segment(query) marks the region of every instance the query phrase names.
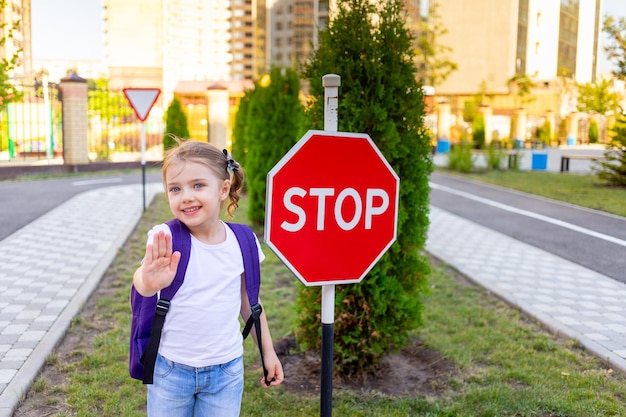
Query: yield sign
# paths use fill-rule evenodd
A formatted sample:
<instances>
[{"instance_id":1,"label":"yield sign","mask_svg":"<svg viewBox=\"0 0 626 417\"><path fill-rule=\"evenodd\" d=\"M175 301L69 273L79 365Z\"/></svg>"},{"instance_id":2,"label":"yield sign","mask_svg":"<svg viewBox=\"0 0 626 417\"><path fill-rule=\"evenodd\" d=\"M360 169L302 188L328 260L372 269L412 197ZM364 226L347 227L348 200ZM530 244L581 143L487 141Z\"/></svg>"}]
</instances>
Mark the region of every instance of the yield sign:
<instances>
[{"instance_id":1,"label":"yield sign","mask_svg":"<svg viewBox=\"0 0 626 417\"><path fill-rule=\"evenodd\" d=\"M157 99L160 93L160 89L152 88L126 88L122 90L138 118L143 122L147 117L150 111Z\"/></svg>"}]
</instances>

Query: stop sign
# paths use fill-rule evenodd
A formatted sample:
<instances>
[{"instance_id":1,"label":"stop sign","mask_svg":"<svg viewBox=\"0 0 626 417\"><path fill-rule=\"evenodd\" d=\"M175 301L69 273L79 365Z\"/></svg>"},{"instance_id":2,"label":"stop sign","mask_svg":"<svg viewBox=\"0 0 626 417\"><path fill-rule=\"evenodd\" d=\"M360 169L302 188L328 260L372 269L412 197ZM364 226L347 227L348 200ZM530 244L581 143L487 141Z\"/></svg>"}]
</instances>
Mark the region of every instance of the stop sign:
<instances>
[{"instance_id":1,"label":"stop sign","mask_svg":"<svg viewBox=\"0 0 626 417\"><path fill-rule=\"evenodd\" d=\"M305 285L345 284L359 282L375 264L396 239L399 190L399 178L369 136L362 134L309 130L299 141L268 173L265 227L265 240L268 245Z\"/></svg>"}]
</instances>

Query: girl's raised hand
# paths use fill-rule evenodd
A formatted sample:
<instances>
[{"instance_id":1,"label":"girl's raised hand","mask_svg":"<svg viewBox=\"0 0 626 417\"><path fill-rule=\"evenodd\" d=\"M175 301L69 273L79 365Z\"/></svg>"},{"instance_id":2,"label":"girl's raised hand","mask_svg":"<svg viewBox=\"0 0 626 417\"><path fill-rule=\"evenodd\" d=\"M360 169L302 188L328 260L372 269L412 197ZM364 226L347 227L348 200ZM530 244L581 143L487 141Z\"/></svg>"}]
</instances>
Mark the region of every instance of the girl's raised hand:
<instances>
[{"instance_id":1,"label":"girl's raised hand","mask_svg":"<svg viewBox=\"0 0 626 417\"><path fill-rule=\"evenodd\" d=\"M151 243L146 246L146 253L142 267L142 279L145 289L151 292L156 292L170 285L174 279L181 256L180 251L173 252L171 235L167 234L160 230L154 235Z\"/></svg>"}]
</instances>

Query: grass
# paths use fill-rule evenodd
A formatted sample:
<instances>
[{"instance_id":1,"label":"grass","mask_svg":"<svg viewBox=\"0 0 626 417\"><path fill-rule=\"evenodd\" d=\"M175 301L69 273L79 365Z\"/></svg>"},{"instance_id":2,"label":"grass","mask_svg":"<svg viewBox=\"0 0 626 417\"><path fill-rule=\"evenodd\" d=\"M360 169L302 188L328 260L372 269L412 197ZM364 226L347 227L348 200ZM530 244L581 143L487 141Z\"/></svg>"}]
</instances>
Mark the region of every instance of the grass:
<instances>
[{"instance_id":1,"label":"grass","mask_svg":"<svg viewBox=\"0 0 626 417\"><path fill-rule=\"evenodd\" d=\"M393 397L370 391L335 390L333 394L333 412L335 416L367 417L424 416L432 417L473 416L558 416L579 417L602 416L626 416L626 378L608 368L598 359L588 354L574 341L555 338L526 316L480 288L469 283L447 266L434 261L424 311L425 327L415 330L415 337L456 364L458 371L441 389L442 393L436 396ZM168 219L171 215L163 197L158 195L106 274L97 296L88 303L83 314L74 321L66 337L74 342L64 351L61 346L34 385L24 405L34 413L23 415L75 416L144 416L145 390L139 381L131 380L127 371L127 350L130 319L128 295L132 274L143 254L146 232L153 225ZM244 416L319 416L319 394L292 393L283 387L264 391L258 383L261 373L258 362L258 351L251 340L246 340L246 383L242 411ZM262 296L267 310L274 341L293 334L295 287L301 284L268 248L264 247ZM579 176L508 172L471 176L481 180L533 192L540 190L548 197L567 195L561 188L572 186L580 196L577 202L597 199L595 184ZM245 198L236 221L245 222ZM606 189L617 193L624 202L624 190ZM602 201L603 207L613 206Z\"/></svg>"},{"instance_id":2,"label":"grass","mask_svg":"<svg viewBox=\"0 0 626 417\"><path fill-rule=\"evenodd\" d=\"M626 188L613 187L602 182L594 175L584 175L561 173L510 170L493 170L489 171L475 172L462 175L462 177L505 187L561 201L626 217ZM450 170L441 169L439 171L454 175L461 175Z\"/></svg>"}]
</instances>

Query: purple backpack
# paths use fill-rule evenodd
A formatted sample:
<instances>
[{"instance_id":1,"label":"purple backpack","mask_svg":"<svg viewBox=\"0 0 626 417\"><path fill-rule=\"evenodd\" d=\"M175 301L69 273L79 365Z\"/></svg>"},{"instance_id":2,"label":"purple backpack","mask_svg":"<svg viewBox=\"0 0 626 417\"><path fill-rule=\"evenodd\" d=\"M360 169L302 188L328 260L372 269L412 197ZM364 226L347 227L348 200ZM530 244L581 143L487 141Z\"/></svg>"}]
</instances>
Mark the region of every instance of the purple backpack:
<instances>
[{"instance_id":1,"label":"purple backpack","mask_svg":"<svg viewBox=\"0 0 626 417\"><path fill-rule=\"evenodd\" d=\"M167 222L172 234L173 251L181 251L181 259L174 279L171 285L160 292L160 299L155 295L151 297L142 297L132 285L131 292L132 322L131 327L129 361L129 371L132 378L142 380L144 384L152 384L155 364L163 326L172 299L183 282L191 251L191 236L188 228L176 218ZM254 232L246 225L234 223L226 223L234 232L240 246L243 258L247 294L253 314L248 319L242 333L245 340L254 324L256 332L259 350L261 354L261 360L267 385L267 371L263 362L260 324L259 319L262 312L262 307L258 301L260 285L260 269L258 253Z\"/></svg>"}]
</instances>

